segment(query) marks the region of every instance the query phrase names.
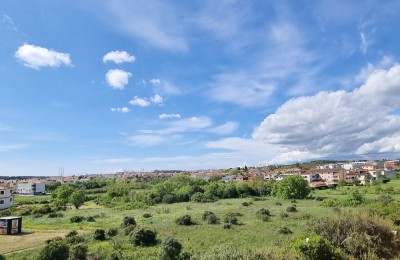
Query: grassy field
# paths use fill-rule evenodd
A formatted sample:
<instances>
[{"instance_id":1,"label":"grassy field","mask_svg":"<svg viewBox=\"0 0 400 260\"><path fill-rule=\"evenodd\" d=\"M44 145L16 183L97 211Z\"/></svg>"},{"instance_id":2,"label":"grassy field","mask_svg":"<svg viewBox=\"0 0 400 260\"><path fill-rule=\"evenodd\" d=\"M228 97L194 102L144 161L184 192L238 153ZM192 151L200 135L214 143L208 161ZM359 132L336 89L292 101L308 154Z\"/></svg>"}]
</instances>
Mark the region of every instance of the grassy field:
<instances>
[{"instance_id":1,"label":"grassy field","mask_svg":"<svg viewBox=\"0 0 400 260\"><path fill-rule=\"evenodd\" d=\"M93 231L99 228L108 229L117 227L122 234L121 224L124 216L134 216L138 226L146 226L155 229L158 233L158 238L161 240L171 236L177 239L182 243L184 251L202 254L214 248L229 245L254 248L262 250L274 247L283 247L295 235L307 230L309 220L313 218L327 217L337 213L338 208L322 207L320 201L314 199L300 200L295 201L279 199L274 197L266 197L259 201L250 198L220 200L212 203L191 203L159 204L146 209L126 210L119 210L97 206L92 202L88 202L78 210L70 208L63 212L64 218L55 218L27 216L23 218L23 229L29 233L19 236L0 236L0 253L4 254L11 259L31 259L39 252L41 244L48 238L56 236L63 236L67 230L77 230L86 234L89 246L89 252L100 251L98 252L110 253L118 249L128 259L158 259L159 247L136 247L130 244L127 236L122 235L99 242L90 238ZM357 189L369 200L375 199L386 190L391 191L394 199L400 200L400 181L394 181L390 183L377 186L363 187L345 187L335 190L321 190L313 191L313 197L333 198L337 199L347 196L352 190ZM224 215L231 212L239 213L239 225L235 225L230 229L224 229L222 224ZM180 226L175 223L175 218L187 214L191 215L197 224L190 226ZM221 221L215 225L208 224L201 219L205 210L214 212ZM95 222L70 223L71 216L94 216ZM268 221L262 221L256 217L256 212L263 208L268 209L272 215ZM294 233L288 235L282 234L278 231L284 227L288 228ZM286 208L296 204L297 212L287 212ZM359 210L363 207L353 208L349 207L345 210ZM143 217L144 212L153 215L149 218ZM243 206L244 202L249 202L250 206ZM27 249L27 251L17 251L22 249ZM13 248L14 241L17 245Z\"/></svg>"}]
</instances>

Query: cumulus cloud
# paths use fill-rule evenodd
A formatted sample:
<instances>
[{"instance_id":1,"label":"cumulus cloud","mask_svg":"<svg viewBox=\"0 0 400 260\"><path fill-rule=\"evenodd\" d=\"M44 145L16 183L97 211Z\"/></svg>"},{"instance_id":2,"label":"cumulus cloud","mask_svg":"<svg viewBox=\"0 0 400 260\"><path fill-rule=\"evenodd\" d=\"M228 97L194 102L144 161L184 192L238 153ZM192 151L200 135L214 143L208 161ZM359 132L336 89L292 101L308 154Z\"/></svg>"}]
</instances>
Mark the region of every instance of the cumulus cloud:
<instances>
[{"instance_id":1,"label":"cumulus cloud","mask_svg":"<svg viewBox=\"0 0 400 260\"><path fill-rule=\"evenodd\" d=\"M20 46L16 52L15 55L16 58L23 62L24 66L38 70L42 67L50 67L57 68L63 64L69 66L71 66L72 63L70 58L70 54L58 52L34 45L25 44Z\"/></svg>"},{"instance_id":2,"label":"cumulus cloud","mask_svg":"<svg viewBox=\"0 0 400 260\"><path fill-rule=\"evenodd\" d=\"M108 85L115 89L118 89L122 90L129 82L129 78L133 75L129 72L128 72L118 69L110 69L106 74L106 80Z\"/></svg>"},{"instance_id":3,"label":"cumulus cloud","mask_svg":"<svg viewBox=\"0 0 400 260\"><path fill-rule=\"evenodd\" d=\"M129 102L130 104L135 106L146 107L150 105L150 102L143 98L140 98L136 96L130 101Z\"/></svg>"},{"instance_id":4,"label":"cumulus cloud","mask_svg":"<svg viewBox=\"0 0 400 260\"><path fill-rule=\"evenodd\" d=\"M286 147L299 153L282 155L281 160L291 156L308 155L333 155L373 153L388 151L397 151L397 146L389 142L396 141L400 134L400 115L390 115L391 111L397 110L400 106L398 101L400 97L400 65L395 65L388 70L376 70L369 76L364 85L351 92L342 91L330 92L320 92L313 96L301 97L289 100L280 107L272 114L266 117L264 121L253 131L253 138L263 140L269 143Z\"/></svg>"},{"instance_id":5,"label":"cumulus cloud","mask_svg":"<svg viewBox=\"0 0 400 260\"><path fill-rule=\"evenodd\" d=\"M119 64L133 62L135 61L135 57L132 55L131 55L125 51L112 51L108 53L103 57L103 61L104 63L109 62L113 62L117 64Z\"/></svg>"},{"instance_id":6,"label":"cumulus cloud","mask_svg":"<svg viewBox=\"0 0 400 260\"><path fill-rule=\"evenodd\" d=\"M130 109L126 107L121 107L123 108L113 108L109 109L113 112L116 112L127 113L131 110Z\"/></svg>"},{"instance_id":7,"label":"cumulus cloud","mask_svg":"<svg viewBox=\"0 0 400 260\"><path fill-rule=\"evenodd\" d=\"M156 104L162 104L164 101L163 97L157 94L155 95L154 96L150 98L151 102L155 103Z\"/></svg>"},{"instance_id":8,"label":"cumulus cloud","mask_svg":"<svg viewBox=\"0 0 400 260\"><path fill-rule=\"evenodd\" d=\"M160 114L159 117L160 119L173 118L179 118L177 119L181 118L181 115L179 114L168 114L162 113L164 114Z\"/></svg>"}]
</instances>

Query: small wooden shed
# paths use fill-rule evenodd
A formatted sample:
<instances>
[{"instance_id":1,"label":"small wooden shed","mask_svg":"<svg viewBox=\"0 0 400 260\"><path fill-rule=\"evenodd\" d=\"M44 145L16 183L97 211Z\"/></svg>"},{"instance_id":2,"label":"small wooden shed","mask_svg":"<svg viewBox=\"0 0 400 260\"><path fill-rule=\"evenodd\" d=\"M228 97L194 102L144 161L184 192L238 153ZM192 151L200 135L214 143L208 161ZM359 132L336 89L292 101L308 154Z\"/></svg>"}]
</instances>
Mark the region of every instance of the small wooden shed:
<instances>
[{"instance_id":1,"label":"small wooden shed","mask_svg":"<svg viewBox=\"0 0 400 260\"><path fill-rule=\"evenodd\" d=\"M12 216L8 217L1 217L0 220L0 235L8 235L17 234L21 233L22 225L22 217L19 217Z\"/></svg>"}]
</instances>

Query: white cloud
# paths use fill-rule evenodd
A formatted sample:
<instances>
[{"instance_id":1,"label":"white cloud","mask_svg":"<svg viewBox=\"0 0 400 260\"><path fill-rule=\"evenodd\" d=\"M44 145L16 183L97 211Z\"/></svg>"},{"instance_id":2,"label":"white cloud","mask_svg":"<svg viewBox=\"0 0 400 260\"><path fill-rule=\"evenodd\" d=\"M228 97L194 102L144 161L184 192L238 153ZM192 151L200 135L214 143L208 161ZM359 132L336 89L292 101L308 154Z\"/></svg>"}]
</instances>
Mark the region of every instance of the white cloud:
<instances>
[{"instance_id":1,"label":"white cloud","mask_svg":"<svg viewBox=\"0 0 400 260\"><path fill-rule=\"evenodd\" d=\"M315 155L341 155L370 152L397 151L396 146L388 146L388 140L397 140L398 132L400 125L400 117L389 113L399 108L400 88L400 65L396 65L388 70L377 70L370 75L365 84L351 92L340 91L332 92L320 92L314 96L302 97L290 100L277 109L274 113L266 117L264 121L254 130L253 137L269 143L284 146L291 150L298 151L302 154Z\"/></svg>"},{"instance_id":2,"label":"white cloud","mask_svg":"<svg viewBox=\"0 0 400 260\"><path fill-rule=\"evenodd\" d=\"M28 147L28 144L24 143L19 143L21 144L10 144L0 145L0 152L10 152L8 151L23 149Z\"/></svg>"},{"instance_id":3,"label":"white cloud","mask_svg":"<svg viewBox=\"0 0 400 260\"><path fill-rule=\"evenodd\" d=\"M159 0L149 1L139 1L123 0L121 1L108 1L108 9L113 15L113 19L110 19L114 24L129 35L142 40L151 45L158 48L176 51L186 51L188 48L183 30L182 21L179 15L178 9L164 1Z\"/></svg>"},{"instance_id":4,"label":"white cloud","mask_svg":"<svg viewBox=\"0 0 400 260\"><path fill-rule=\"evenodd\" d=\"M159 79L152 79L148 81L153 85L156 86L161 84L161 80Z\"/></svg>"},{"instance_id":5,"label":"white cloud","mask_svg":"<svg viewBox=\"0 0 400 260\"><path fill-rule=\"evenodd\" d=\"M177 119L181 118L181 115L179 114L168 114L162 113L164 114L160 114L159 117L160 119L173 118L179 118Z\"/></svg>"},{"instance_id":6,"label":"white cloud","mask_svg":"<svg viewBox=\"0 0 400 260\"><path fill-rule=\"evenodd\" d=\"M212 125L212 120L207 117L190 117L192 118L187 118L174 121L169 123L167 127L167 128L160 130L140 130L140 132L147 134L160 134L158 135L183 132L192 131L197 131L202 130Z\"/></svg>"},{"instance_id":7,"label":"white cloud","mask_svg":"<svg viewBox=\"0 0 400 260\"><path fill-rule=\"evenodd\" d=\"M123 108L113 108L109 109L113 112L116 112L127 113L131 110L130 109L126 107L121 107Z\"/></svg>"},{"instance_id":8,"label":"white cloud","mask_svg":"<svg viewBox=\"0 0 400 260\"><path fill-rule=\"evenodd\" d=\"M128 72L118 69L111 69L113 70L109 70L106 74L106 80L108 85L115 89L119 89L122 90L129 82L129 78L133 75L129 72Z\"/></svg>"},{"instance_id":9,"label":"white cloud","mask_svg":"<svg viewBox=\"0 0 400 260\"><path fill-rule=\"evenodd\" d=\"M3 15L2 18L2 22L6 27L15 31L18 32L18 29L15 24L12 18L7 15Z\"/></svg>"},{"instance_id":10,"label":"white cloud","mask_svg":"<svg viewBox=\"0 0 400 260\"><path fill-rule=\"evenodd\" d=\"M130 101L128 102L132 105L143 107L146 107L150 105L150 102L143 98L140 98L136 96Z\"/></svg>"},{"instance_id":11,"label":"white cloud","mask_svg":"<svg viewBox=\"0 0 400 260\"><path fill-rule=\"evenodd\" d=\"M369 43L367 41L366 36L362 31L360 34L361 41L361 45L360 48L363 54L367 54L365 53L367 52Z\"/></svg>"},{"instance_id":12,"label":"white cloud","mask_svg":"<svg viewBox=\"0 0 400 260\"><path fill-rule=\"evenodd\" d=\"M164 101L163 97L157 94L155 95L154 96L150 98L151 102L155 103L156 104L162 104Z\"/></svg>"},{"instance_id":13,"label":"white cloud","mask_svg":"<svg viewBox=\"0 0 400 260\"><path fill-rule=\"evenodd\" d=\"M108 53L103 57L103 61L104 63L109 62L114 62L117 64L119 64L133 62L135 61L135 57L132 55L131 55L125 51L112 51Z\"/></svg>"},{"instance_id":14,"label":"white cloud","mask_svg":"<svg viewBox=\"0 0 400 260\"><path fill-rule=\"evenodd\" d=\"M277 165L285 164L289 164L297 162L303 162L312 159L314 160L319 158L322 156L315 154L313 154L309 152L305 151L293 151L289 152L283 152L269 160L265 161L267 165L274 165L279 164Z\"/></svg>"},{"instance_id":15,"label":"white cloud","mask_svg":"<svg viewBox=\"0 0 400 260\"><path fill-rule=\"evenodd\" d=\"M20 46L16 52L15 55L16 58L23 62L24 66L38 70L42 67L51 67L56 68L63 64L71 67L71 62L70 55L66 53L62 53L58 52L34 45L25 44Z\"/></svg>"},{"instance_id":16,"label":"white cloud","mask_svg":"<svg viewBox=\"0 0 400 260\"><path fill-rule=\"evenodd\" d=\"M238 127L238 123L236 122L226 122L225 124L209 129L208 132L215 133L215 134L224 135L229 134L235 131Z\"/></svg>"}]
</instances>

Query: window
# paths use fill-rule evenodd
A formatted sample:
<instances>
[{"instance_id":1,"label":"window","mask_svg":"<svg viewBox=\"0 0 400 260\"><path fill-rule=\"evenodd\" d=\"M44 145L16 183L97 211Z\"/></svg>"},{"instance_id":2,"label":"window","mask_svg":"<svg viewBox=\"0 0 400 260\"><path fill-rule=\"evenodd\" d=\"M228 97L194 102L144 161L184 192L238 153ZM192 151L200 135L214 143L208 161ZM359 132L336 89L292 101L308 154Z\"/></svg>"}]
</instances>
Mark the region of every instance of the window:
<instances>
[{"instance_id":1,"label":"window","mask_svg":"<svg viewBox=\"0 0 400 260\"><path fill-rule=\"evenodd\" d=\"M0 191L0 195L3 195L5 192L4 191Z\"/></svg>"},{"instance_id":2,"label":"window","mask_svg":"<svg viewBox=\"0 0 400 260\"><path fill-rule=\"evenodd\" d=\"M4 200L0 200L0 204L4 204Z\"/></svg>"},{"instance_id":3,"label":"window","mask_svg":"<svg viewBox=\"0 0 400 260\"><path fill-rule=\"evenodd\" d=\"M13 200L13 198L10 198L10 202L14 201Z\"/></svg>"}]
</instances>

